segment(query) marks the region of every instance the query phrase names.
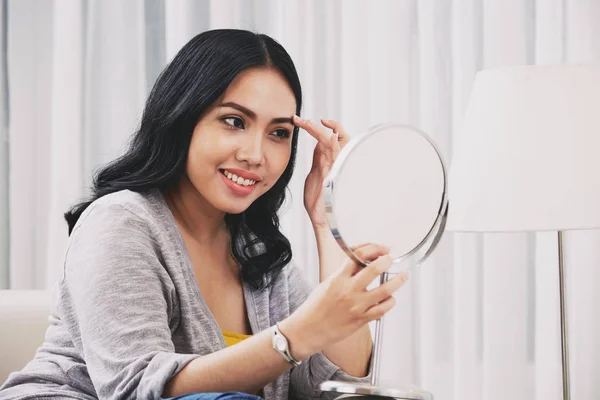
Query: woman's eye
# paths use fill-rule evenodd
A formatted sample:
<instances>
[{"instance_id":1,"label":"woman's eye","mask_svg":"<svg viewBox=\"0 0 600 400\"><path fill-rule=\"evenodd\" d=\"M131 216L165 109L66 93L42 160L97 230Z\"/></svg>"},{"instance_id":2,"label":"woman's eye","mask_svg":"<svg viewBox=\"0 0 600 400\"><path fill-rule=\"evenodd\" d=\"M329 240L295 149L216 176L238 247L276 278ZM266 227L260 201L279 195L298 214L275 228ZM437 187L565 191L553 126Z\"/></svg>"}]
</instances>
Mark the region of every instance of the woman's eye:
<instances>
[{"instance_id":1,"label":"woman's eye","mask_svg":"<svg viewBox=\"0 0 600 400\"><path fill-rule=\"evenodd\" d=\"M242 119L241 118L233 117L227 117L222 120L228 125L234 128L240 129L244 129L244 124Z\"/></svg>"},{"instance_id":2,"label":"woman's eye","mask_svg":"<svg viewBox=\"0 0 600 400\"><path fill-rule=\"evenodd\" d=\"M282 139L286 139L290 137L291 135L290 131L289 131L285 129L280 129L273 132L273 134L278 138Z\"/></svg>"}]
</instances>

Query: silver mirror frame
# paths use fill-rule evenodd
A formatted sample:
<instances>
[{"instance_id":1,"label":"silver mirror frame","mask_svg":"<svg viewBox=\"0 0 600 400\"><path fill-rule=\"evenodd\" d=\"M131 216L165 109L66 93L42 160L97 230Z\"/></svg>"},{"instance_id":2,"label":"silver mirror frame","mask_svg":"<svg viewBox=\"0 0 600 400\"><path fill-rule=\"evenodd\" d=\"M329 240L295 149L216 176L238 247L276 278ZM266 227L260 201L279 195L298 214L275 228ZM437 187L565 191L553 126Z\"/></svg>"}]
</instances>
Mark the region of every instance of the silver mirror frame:
<instances>
[{"instance_id":1,"label":"silver mirror frame","mask_svg":"<svg viewBox=\"0 0 600 400\"><path fill-rule=\"evenodd\" d=\"M325 206L326 214L331 231L338 244L351 259L360 265L366 266L369 263L360 259L352 250L350 244L345 241L338 227L339 225L335 216L335 195L334 191L337 179L343 171L345 161L354 150L363 142L375 134L385 129L393 128L408 129L417 133L427 140L434 149L442 167L444 186L439 210L437 216L428 233L418 245L409 252L393 259L393 263L399 263L406 260L419 251L427 243L431 240L431 245L426 251L424 255L418 260L418 264L423 263L435 249L443 234L446 223L448 210L448 199L447 195L448 191L447 169L438 147L428 135L422 131L412 126L399 124L380 124L371 128L361 135L351 140L342 150L338 156L325 180L323 185Z\"/></svg>"}]
</instances>

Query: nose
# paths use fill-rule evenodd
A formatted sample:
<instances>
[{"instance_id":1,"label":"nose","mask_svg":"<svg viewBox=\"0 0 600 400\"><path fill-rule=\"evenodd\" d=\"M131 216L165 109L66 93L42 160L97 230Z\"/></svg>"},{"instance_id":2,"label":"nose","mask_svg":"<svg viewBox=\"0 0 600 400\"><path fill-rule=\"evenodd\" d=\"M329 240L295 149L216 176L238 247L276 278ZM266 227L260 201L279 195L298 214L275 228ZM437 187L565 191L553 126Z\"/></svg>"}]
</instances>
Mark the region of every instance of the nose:
<instances>
[{"instance_id":1,"label":"nose","mask_svg":"<svg viewBox=\"0 0 600 400\"><path fill-rule=\"evenodd\" d=\"M240 146L236 152L236 157L237 161L244 162L251 166L255 166L260 165L264 162L264 158L263 139L262 134L257 133L245 135L244 139L241 143Z\"/></svg>"}]
</instances>

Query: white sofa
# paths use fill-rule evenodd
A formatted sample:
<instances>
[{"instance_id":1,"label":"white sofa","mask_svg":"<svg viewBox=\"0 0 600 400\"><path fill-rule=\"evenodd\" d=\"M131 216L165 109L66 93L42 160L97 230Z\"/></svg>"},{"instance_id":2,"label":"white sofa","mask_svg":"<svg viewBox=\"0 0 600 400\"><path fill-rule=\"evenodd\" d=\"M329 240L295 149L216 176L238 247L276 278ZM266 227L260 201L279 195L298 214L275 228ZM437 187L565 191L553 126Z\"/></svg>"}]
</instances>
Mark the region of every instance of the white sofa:
<instances>
[{"instance_id":1,"label":"white sofa","mask_svg":"<svg viewBox=\"0 0 600 400\"><path fill-rule=\"evenodd\" d=\"M27 362L33 358L36 350L43 341L46 330L49 324L48 320L51 301L50 292L39 290L0 290L0 384L4 383L10 373L19 370L24 367Z\"/></svg>"}]
</instances>

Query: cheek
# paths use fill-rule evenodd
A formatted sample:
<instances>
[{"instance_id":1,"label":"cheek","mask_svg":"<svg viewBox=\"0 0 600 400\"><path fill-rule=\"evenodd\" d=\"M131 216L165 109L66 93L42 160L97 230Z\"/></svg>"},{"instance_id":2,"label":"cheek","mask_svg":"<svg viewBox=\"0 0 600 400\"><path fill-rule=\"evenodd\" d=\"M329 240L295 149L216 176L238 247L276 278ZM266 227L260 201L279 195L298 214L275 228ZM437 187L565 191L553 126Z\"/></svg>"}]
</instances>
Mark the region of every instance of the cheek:
<instances>
[{"instance_id":1,"label":"cheek","mask_svg":"<svg viewBox=\"0 0 600 400\"><path fill-rule=\"evenodd\" d=\"M274 168L274 172L276 173L278 179L282 175L286 168L289 162L291 155L291 146L285 150L279 149L273 158L272 163Z\"/></svg>"},{"instance_id":2,"label":"cheek","mask_svg":"<svg viewBox=\"0 0 600 400\"><path fill-rule=\"evenodd\" d=\"M209 140L201 140L193 138L189 149L186 169L189 177L197 179L205 179L213 175L217 164L220 153L217 146Z\"/></svg>"},{"instance_id":3,"label":"cheek","mask_svg":"<svg viewBox=\"0 0 600 400\"><path fill-rule=\"evenodd\" d=\"M196 173L201 172L199 168L204 161L206 161L205 154L203 150L204 148L203 144L198 140L192 137L192 139L188 153L188 157L187 164L188 173Z\"/></svg>"},{"instance_id":4,"label":"cheek","mask_svg":"<svg viewBox=\"0 0 600 400\"><path fill-rule=\"evenodd\" d=\"M231 148L231 144L226 142L226 138L222 137L216 132L211 132L207 130L209 132L204 132L204 135L193 136L188 154L188 159L192 160L194 165L202 164L205 168L221 161L228 156L229 150Z\"/></svg>"}]
</instances>

